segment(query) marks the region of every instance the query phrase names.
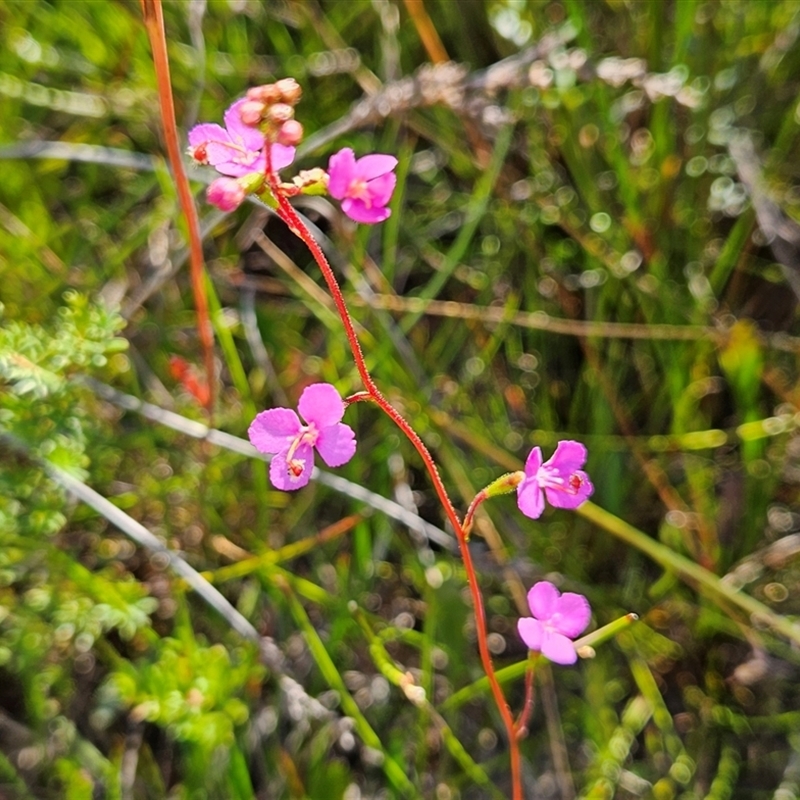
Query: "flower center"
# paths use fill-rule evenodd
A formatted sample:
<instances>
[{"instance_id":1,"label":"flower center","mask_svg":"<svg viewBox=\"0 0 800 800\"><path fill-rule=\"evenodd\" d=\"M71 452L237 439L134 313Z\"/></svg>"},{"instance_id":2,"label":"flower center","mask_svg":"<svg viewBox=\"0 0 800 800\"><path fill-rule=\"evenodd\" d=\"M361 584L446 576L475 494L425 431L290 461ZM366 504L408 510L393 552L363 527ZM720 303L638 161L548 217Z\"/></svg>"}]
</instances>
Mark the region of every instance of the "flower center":
<instances>
[{"instance_id":1,"label":"flower center","mask_svg":"<svg viewBox=\"0 0 800 800\"><path fill-rule=\"evenodd\" d=\"M299 463L300 467L300 473L305 462L303 459L295 459L294 457L297 450L302 444L307 444L313 447L316 443L320 433L312 423L307 426L301 427L300 433L296 434L286 454L286 461L289 468L293 473L292 464L296 468Z\"/></svg>"},{"instance_id":2,"label":"flower center","mask_svg":"<svg viewBox=\"0 0 800 800\"><path fill-rule=\"evenodd\" d=\"M580 490L584 482L583 478L576 473L574 473L569 476L567 483L567 491L571 494L577 494Z\"/></svg>"},{"instance_id":3,"label":"flower center","mask_svg":"<svg viewBox=\"0 0 800 800\"><path fill-rule=\"evenodd\" d=\"M584 478L577 472L573 472L565 478L559 471L541 468L538 478L540 487L565 492L571 495L577 495L580 491L584 483Z\"/></svg>"},{"instance_id":4,"label":"flower center","mask_svg":"<svg viewBox=\"0 0 800 800\"><path fill-rule=\"evenodd\" d=\"M367 208L372 208L372 202L367 181L363 179L354 179L350 184L348 188L347 195L352 199L361 200Z\"/></svg>"},{"instance_id":5,"label":"flower center","mask_svg":"<svg viewBox=\"0 0 800 800\"><path fill-rule=\"evenodd\" d=\"M261 151L252 151L237 147L236 149L241 150L241 154L233 157L231 160L249 167L258 157Z\"/></svg>"}]
</instances>

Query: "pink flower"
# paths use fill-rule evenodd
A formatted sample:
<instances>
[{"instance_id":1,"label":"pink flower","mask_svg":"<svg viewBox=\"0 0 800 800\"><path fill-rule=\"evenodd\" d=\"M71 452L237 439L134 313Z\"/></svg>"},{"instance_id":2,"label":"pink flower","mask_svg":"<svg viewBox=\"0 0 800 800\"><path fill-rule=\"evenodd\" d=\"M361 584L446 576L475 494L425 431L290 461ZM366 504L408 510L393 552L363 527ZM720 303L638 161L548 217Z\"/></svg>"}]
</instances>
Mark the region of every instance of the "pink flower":
<instances>
[{"instance_id":1,"label":"pink flower","mask_svg":"<svg viewBox=\"0 0 800 800\"><path fill-rule=\"evenodd\" d=\"M593 492L593 486L588 476L581 468L585 463L588 454L585 446L578 442L569 440L559 442L553 456L543 464L540 447L535 447L530 453L524 468L525 478L517 487L519 508L526 515L535 519L543 513L545 497L553 507L573 509L582 504Z\"/></svg>"},{"instance_id":2,"label":"pink flower","mask_svg":"<svg viewBox=\"0 0 800 800\"><path fill-rule=\"evenodd\" d=\"M216 179L208 186L206 194L208 202L214 205L223 211L229 212L234 210L245 201L245 191L241 184L236 179L228 177L222 177Z\"/></svg>"},{"instance_id":3,"label":"pink flower","mask_svg":"<svg viewBox=\"0 0 800 800\"><path fill-rule=\"evenodd\" d=\"M254 172L264 173L266 166L265 146L264 134L257 128L246 125L242 120L241 107L250 101L245 98L233 103L224 114L225 127L209 123L197 125L189 132L190 154L197 162L211 165L223 175L238 177ZM295 153L295 148L273 143L271 151L273 170L278 170L292 163Z\"/></svg>"},{"instance_id":4,"label":"pink flower","mask_svg":"<svg viewBox=\"0 0 800 800\"><path fill-rule=\"evenodd\" d=\"M351 459L356 449L355 434L348 425L340 423L346 407L339 394L331 384L319 383L308 386L303 392L298 403L299 413L308 424L302 425L296 413L291 409L277 408L264 411L257 415L247 432L251 442L260 452L274 454L270 467L270 477L273 485L282 490L293 490L301 488L309 482L313 466L313 447L317 449L324 462L330 467L339 467Z\"/></svg>"},{"instance_id":5,"label":"pink flower","mask_svg":"<svg viewBox=\"0 0 800 800\"><path fill-rule=\"evenodd\" d=\"M577 662L577 655L571 640L578 636L588 625L591 614L590 605L585 597L575 593L567 592L562 595L551 582L542 581L535 584L527 594L529 607L533 617L521 618L518 622L518 630L521 637L530 650L540 652L552 662L566 665Z\"/></svg>"},{"instance_id":6,"label":"pink flower","mask_svg":"<svg viewBox=\"0 0 800 800\"><path fill-rule=\"evenodd\" d=\"M371 224L385 221L392 213L387 207L396 183L396 177L392 171L398 163L394 156L379 154L371 154L356 160L352 149L344 148L330 158L328 170L329 174L328 192L334 197L342 201L342 210L356 222Z\"/></svg>"}]
</instances>

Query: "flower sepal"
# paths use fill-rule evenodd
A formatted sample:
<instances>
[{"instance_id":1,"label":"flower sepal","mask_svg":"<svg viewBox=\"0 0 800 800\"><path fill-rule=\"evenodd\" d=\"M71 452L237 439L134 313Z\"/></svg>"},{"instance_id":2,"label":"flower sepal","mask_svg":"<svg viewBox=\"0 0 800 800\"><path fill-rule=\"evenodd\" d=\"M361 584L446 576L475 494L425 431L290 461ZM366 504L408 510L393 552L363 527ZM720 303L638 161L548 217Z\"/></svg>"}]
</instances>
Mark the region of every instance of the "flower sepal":
<instances>
[{"instance_id":1,"label":"flower sepal","mask_svg":"<svg viewBox=\"0 0 800 800\"><path fill-rule=\"evenodd\" d=\"M256 196L267 206L272 209L277 209L279 205L268 184L265 181L260 191L255 192Z\"/></svg>"},{"instance_id":2,"label":"flower sepal","mask_svg":"<svg viewBox=\"0 0 800 800\"><path fill-rule=\"evenodd\" d=\"M462 527L466 542L469 539L473 524L476 510L486 500L497 496L513 492L526 479L526 474L521 471L511 473L507 473L491 483L477 494L472 501L468 509L463 522Z\"/></svg>"},{"instance_id":3,"label":"flower sepal","mask_svg":"<svg viewBox=\"0 0 800 800\"><path fill-rule=\"evenodd\" d=\"M238 181L244 190L246 194L258 194L266 183L264 174L260 172L251 172L239 178Z\"/></svg>"},{"instance_id":4,"label":"flower sepal","mask_svg":"<svg viewBox=\"0 0 800 800\"><path fill-rule=\"evenodd\" d=\"M519 485L527 477L523 471L515 471L517 472L508 473L498 478L483 489L482 492L487 499L510 493L516 490Z\"/></svg>"}]
</instances>

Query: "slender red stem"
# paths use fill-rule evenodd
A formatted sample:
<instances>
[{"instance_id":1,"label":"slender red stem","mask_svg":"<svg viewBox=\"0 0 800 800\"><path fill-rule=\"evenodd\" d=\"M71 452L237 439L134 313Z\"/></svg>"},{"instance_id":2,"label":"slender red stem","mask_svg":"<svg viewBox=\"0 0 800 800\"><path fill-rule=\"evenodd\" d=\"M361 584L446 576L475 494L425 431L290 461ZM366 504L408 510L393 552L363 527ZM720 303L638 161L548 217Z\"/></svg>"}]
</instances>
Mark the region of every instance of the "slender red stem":
<instances>
[{"instance_id":1,"label":"slender red stem","mask_svg":"<svg viewBox=\"0 0 800 800\"><path fill-rule=\"evenodd\" d=\"M522 710L514 726L516 738L520 739L527 735L528 729L528 725L534 706L534 672L533 663L529 657L529 662L525 677L525 698Z\"/></svg>"},{"instance_id":2,"label":"slender red stem","mask_svg":"<svg viewBox=\"0 0 800 800\"><path fill-rule=\"evenodd\" d=\"M474 515L479 505L489 498L485 490L481 490L472 500L465 515L462 527L464 532L465 537L469 537L474 521Z\"/></svg>"},{"instance_id":3,"label":"slender red stem","mask_svg":"<svg viewBox=\"0 0 800 800\"><path fill-rule=\"evenodd\" d=\"M476 573L469 548L467 535L442 480L435 462L425 444L413 428L382 394L370 374L349 311L335 275L323 251L282 192L271 163L271 146L266 144L266 178L278 205L278 213L294 233L306 243L321 271L341 319L356 366L365 388L370 397L395 423L406 436L418 452L429 474L445 513L452 526L457 538L473 603L478 645L481 661L509 740L513 800L522 800L521 765L518 741L512 715L495 673L488 645L488 632L483 601Z\"/></svg>"},{"instance_id":4,"label":"slender red stem","mask_svg":"<svg viewBox=\"0 0 800 800\"><path fill-rule=\"evenodd\" d=\"M214 377L213 335L204 282L204 262L199 220L182 158L173 102L161 0L141 0L143 16L153 55L164 135L169 160L174 177L181 208L187 223L190 261L190 279L197 315L198 332L204 356L204 365L208 390L205 406L210 417L213 413L215 384Z\"/></svg>"}]
</instances>

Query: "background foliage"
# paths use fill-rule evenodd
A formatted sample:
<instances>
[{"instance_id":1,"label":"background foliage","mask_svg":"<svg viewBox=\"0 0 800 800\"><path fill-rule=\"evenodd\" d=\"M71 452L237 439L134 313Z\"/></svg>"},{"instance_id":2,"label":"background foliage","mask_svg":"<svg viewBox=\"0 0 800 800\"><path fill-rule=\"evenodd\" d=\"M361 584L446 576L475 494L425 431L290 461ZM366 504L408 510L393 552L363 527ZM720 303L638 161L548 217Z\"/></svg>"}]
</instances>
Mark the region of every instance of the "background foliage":
<instances>
[{"instance_id":1,"label":"background foliage","mask_svg":"<svg viewBox=\"0 0 800 800\"><path fill-rule=\"evenodd\" d=\"M514 630L527 588L542 575L590 598L598 626L634 610L642 619L574 669L538 669L536 710L523 749L528 797L787 798L800 796L798 483L800 479L797 304L800 200L800 7L795 1L561 2L195 0L164 6L179 123L213 120L250 85L292 75L305 89L298 115L310 135L297 165L314 167L340 147L397 154L400 179L387 224L355 229L321 198L302 209L319 227L351 301L375 378L425 438L462 507L493 477L517 467L532 446L571 436L588 443L596 503L614 515L604 528L593 515L550 511L537 523L520 517L511 497L487 504L473 535L498 666L521 664L526 653ZM482 677L460 564L443 539L436 543L378 509L359 485L440 527L444 524L418 459L387 420L369 407L347 411L361 443L356 458L339 472L350 488L319 482L291 497L270 489L263 462L244 456L230 436L199 440L201 364L176 196L162 154L153 67L137 3L9 1L1 5L0 180L0 779L3 797L157 798L506 797L508 758ZM307 253L264 209L248 206L224 218L199 198L204 227L221 391L212 427L241 437L258 409L295 402L305 384L323 379L347 394L360 388L341 330ZM62 468L154 533L162 550L135 545L119 526L63 490ZM165 546L197 569L265 639L255 647L173 570ZM698 563L708 581L687 580L670 554ZM737 606L736 591L772 609L769 620ZM515 710L523 698L520 671L506 687ZM403 690L406 672L431 702ZM640 529L620 539L618 517Z\"/></svg>"}]
</instances>

